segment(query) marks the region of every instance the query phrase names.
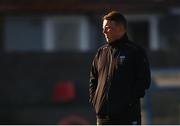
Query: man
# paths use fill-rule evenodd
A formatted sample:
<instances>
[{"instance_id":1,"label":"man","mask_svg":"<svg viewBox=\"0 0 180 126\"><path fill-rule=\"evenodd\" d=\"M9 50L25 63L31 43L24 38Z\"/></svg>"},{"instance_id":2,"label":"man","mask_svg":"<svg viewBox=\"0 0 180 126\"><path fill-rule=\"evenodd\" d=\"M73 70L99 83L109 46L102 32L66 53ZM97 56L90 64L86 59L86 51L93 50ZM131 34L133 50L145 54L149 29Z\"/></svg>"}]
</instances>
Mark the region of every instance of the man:
<instances>
[{"instance_id":1,"label":"man","mask_svg":"<svg viewBox=\"0 0 180 126\"><path fill-rule=\"evenodd\" d=\"M140 98L144 97L145 93L145 90L149 88L150 84L150 72L148 60L146 55L144 49L129 40L126 32L127 28L127 22L124 16L118 12L112 11L103 17L103 33L105 36L107 43L98 49L97 53L93 61L92 66L90 73L90 86L89 84L90 101L94 107L96 112L97 120L97 124L104 125L102 124L107 124L111 125L116 124L141 124Z\"/></svg>"}]
</instances>

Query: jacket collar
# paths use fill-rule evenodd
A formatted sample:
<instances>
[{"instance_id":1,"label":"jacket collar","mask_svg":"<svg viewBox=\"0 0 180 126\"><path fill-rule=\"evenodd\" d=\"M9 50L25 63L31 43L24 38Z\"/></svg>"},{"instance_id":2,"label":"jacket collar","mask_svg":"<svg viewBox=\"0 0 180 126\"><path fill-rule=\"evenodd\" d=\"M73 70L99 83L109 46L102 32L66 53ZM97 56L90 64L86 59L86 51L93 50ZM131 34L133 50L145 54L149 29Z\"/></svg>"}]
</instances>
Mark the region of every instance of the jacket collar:
<instances>
[{"instance_id":1,"label":"jacket collar","mask_svg":"<svg viewBox=\"0 0 180 126\"><path fill-rule=\"evenodd\" d=\"M125 33L121 38L114 41L110 43L107 44L111 46L114 47L118 47L125 43L129 40L127 34Z\"/></svg>"}]
</instances>

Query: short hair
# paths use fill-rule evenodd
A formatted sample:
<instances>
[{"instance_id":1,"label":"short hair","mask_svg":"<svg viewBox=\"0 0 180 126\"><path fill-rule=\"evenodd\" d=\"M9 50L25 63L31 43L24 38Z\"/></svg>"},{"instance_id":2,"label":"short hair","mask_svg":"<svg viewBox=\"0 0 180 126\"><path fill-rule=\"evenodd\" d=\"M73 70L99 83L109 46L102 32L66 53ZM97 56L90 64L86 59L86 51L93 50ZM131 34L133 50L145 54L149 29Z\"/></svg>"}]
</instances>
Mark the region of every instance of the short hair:
<instances>
[{"instance_id":1,"label":"short hair","mask_svg":"<svg viewBox=\"0 0 180 126\"><path fill-rule=\"evenodd\" d=\"M108 15L103 16L103 20L105 20L114 21L114 22L123 24L123 25L126 30L127 26L127 20L126 19L120 12L116 11L112 11L107 14Z\"/></svg>"}]
</instances>

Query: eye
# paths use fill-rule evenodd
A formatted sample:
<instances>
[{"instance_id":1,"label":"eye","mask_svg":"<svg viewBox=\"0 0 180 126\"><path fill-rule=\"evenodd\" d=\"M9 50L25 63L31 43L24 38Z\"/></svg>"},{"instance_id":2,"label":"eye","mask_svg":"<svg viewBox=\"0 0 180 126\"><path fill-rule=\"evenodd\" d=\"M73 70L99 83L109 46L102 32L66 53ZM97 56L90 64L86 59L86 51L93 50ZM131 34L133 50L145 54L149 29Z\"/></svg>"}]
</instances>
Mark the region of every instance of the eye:
<instances>
[{"instance_id":1,"label":"eye","mask_svg":"<svg viewBox=\"0 0 180 126\"><path fill-rule=\"evenodd\" d=\"M108 33L111 29L109 28L107 29Z\"/></svg>"}]
</instances>

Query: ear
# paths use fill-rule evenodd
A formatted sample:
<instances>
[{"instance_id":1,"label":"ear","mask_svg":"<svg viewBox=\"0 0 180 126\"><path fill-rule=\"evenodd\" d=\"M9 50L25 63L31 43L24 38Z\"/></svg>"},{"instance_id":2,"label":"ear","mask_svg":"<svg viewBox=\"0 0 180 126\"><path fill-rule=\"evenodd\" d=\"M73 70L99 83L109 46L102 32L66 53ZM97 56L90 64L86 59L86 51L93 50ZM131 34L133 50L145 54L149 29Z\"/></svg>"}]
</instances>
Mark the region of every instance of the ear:
<instances>
[{"instance_id":1,"label":"ear","mask_svg":"<svg viewBox=\"0 0 180 126\"><path fill-rule=\"evenodd\" d=\"M126 31L125 26L124 28L123 24L118 24L118 30L119 32L123 32Z\"/></svg>"},{"instance_id":2,"label":"ear","mask_svg":"<svg viewBox=\"0 0 180 126\"><path fill-rule=\"evenodd\" d=\"M117 31L118 32L122 32L123 28L124 27L120 24L118 24L116 25Z\"/></svg>"}]
</instances>

